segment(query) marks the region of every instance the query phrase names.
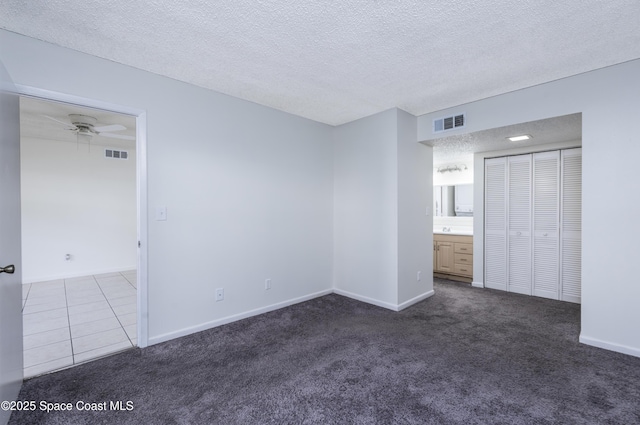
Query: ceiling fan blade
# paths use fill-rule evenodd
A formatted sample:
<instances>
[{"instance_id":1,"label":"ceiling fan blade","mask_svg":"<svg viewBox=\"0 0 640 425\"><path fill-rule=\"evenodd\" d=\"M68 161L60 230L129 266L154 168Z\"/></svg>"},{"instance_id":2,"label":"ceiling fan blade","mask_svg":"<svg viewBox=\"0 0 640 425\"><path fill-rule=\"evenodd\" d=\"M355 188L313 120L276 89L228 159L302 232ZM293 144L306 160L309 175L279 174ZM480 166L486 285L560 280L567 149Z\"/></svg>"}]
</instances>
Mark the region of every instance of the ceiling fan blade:
<instances>
[{"instance_id":1,"label":"ceiling fan blade","mask_svg":"<svg viewBox=\"0 0 640 425\"><path fill-rule=\"evenodd\" d=\"M118 124L113 124L111 125L99 126L93 127L95 131L102 132L106 132L119 131L126 130L126 127L122 125Z\"/></svg>"},{"instance_id":2,"label":"ceiling fan blade","mask_svg":"<svg viewBox=\"0 0 640 425\"><path fill-rule=\"evenodd\" d=\"M72 129L76 128L77 127L68 122L65 122L47 115L42 115L45 117L49 119L64 125Z\"/></svg>"},{"instance_id":3,"label":"ceiling fan blade","mask_svg":"<svg viewBox=\"0 0 640 425\"><path fill-rule=\"evenodd\" d=\"M112 138L125 140L129 140L134 141L135 139L135 137L126 135L115 134L111 133L102 133L102 132L98 134L101 136Z\"/></svg>"}]
</instances>

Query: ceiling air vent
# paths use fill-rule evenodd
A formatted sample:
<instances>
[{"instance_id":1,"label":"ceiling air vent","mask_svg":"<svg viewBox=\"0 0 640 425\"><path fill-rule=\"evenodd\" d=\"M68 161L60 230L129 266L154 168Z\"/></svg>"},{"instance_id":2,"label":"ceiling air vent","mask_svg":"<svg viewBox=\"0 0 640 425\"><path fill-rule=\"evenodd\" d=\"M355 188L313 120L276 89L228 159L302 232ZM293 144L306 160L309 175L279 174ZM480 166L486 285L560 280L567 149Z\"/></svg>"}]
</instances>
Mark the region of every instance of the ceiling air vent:
<instances>
[{"instance_id":1,"label":"ceiling air vent","mask_svg":"<svg viewBox=\"0 0 640 425\"><path fill-rule=\"evenodd\" d=\"M124 159L124 160L128 159L128 152L126 151L122 151L111 149L105 149L105 157L111 159Z\"/></svg>"},{"instance_id":2,"label":"ceiling air vent","mask_svg":"<svg viewBox=\"0 0 640 425\"><path fill-rule=\"evenodd\" d=\"M465 127L465 114L456 115L433 120L433 133L438 133L455 129Z\"/></svg>"}]
</instances>

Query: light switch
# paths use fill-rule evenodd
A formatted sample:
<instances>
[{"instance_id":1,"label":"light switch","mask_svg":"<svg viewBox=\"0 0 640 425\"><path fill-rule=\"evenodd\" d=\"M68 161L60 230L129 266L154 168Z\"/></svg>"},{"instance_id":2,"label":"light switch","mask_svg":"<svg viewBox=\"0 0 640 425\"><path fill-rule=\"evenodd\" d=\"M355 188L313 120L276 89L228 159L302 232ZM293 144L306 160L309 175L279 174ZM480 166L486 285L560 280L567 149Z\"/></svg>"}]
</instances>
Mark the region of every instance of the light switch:
<instances>
[{"instance_id":1,"label":"light switch","mask_svg":"<svg viewBox=\"0 0 640 425\"><path fill-rule=\"evenodd\" d=\"M164 207L157 207L156 212L156 221L166 221L167 219L167 208L163 206Z\"/></svg>"}]
</instances>

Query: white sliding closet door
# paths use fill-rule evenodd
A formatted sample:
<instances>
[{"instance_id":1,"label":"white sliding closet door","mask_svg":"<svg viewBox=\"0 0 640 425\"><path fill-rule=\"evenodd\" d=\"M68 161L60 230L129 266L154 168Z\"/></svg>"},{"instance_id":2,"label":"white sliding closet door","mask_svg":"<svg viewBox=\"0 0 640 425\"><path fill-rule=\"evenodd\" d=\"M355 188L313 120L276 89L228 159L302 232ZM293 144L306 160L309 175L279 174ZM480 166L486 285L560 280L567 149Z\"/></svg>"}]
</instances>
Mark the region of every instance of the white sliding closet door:
<instances>
[{"instance_id":1,"label":"white sliding closet door","mask_svg":"<svg viewBox=\"0 0 640 425\"><path fill-rule=\"evenodd\" d=\"M532 194L531 187L532 162L531 155L519 155L508 157L508 174L507 178L508 192L507 206L508 210L508 262L507 266L508 274L508 280L507 291L531 295L532 291L531 266L531 201Z\"/></svg>"},{"instance_id":2,"label":"white sliding closet door","mask_svg":"<svg viewBox=\"0 0 640 425\"><path fill-rule=\"evenodd\" d=\"M485 160L485 287L560 300L581 303L581 148L554 151L489 159Z\"/></svg>"},{"instance_id":3,"label":"white sliding closet door","mask_svg":"<svg viewBox=\"0 0 640 425\"><path fill-rule=\"evenodd\" d=\"M581 299L581 210L582 188L581 181L582 171L581 148L563 150L561 154L562 166L561 221L561 255L560 268L561 283L560 300L580 303Z\"/></svg>"},{"instance_id":4,"label":"white sliding closet door","mask_svg":"<svg viewBox=\"0 0 640 425\"><path fill-rule=\"evenodd\" d=\"M533 295L554 299L559 299L559 256L560 176L560 151L552 151L533 154L533 273Z\"/></svg>"},{"instance_id":5,"label":"white sliding closet door","mask_svg":"<svg viewBox=\"0 0 640 425\"><path fill-rule=\"evenodd\" d=\"M507 237L506 233L507 217L507 209L506 205L507 197L507 158L485 159L485 245L484 249L485 257L485 287L494 289L507 290Z\"/></svg>"}]
</instances>

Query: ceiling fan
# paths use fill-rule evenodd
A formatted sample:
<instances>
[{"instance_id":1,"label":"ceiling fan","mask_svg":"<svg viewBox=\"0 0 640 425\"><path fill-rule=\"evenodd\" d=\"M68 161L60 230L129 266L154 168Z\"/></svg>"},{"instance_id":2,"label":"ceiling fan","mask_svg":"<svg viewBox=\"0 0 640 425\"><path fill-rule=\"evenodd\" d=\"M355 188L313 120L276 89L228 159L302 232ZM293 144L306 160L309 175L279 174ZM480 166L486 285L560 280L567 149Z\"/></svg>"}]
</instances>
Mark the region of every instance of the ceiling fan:
<instances>
[{"instance_id":1,"label":"ceiling fan","mask_svg":"<svg viewBox=\"0 0 640 425\"><path fill-rule=\"evenodd\" d=\"M125 126L119 124L103 125L97 125L98 123L97 119L90 116L79 114L68 114L69 122L62 121L56 118L46 115L42 116L59 123L65 125L67 130L74 131L78 137L78 142L83 141L89 142L93 136L98 135L111 138L126 140L135 140L135 137L131 136L113 133L113 132L126 130Z\"/></svg>"}]
</instances>

